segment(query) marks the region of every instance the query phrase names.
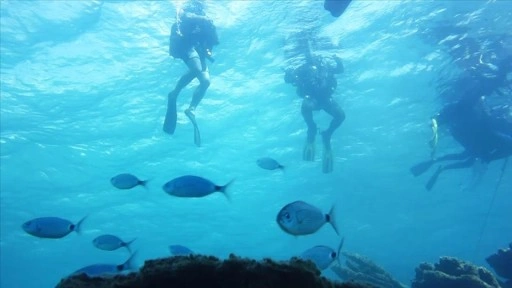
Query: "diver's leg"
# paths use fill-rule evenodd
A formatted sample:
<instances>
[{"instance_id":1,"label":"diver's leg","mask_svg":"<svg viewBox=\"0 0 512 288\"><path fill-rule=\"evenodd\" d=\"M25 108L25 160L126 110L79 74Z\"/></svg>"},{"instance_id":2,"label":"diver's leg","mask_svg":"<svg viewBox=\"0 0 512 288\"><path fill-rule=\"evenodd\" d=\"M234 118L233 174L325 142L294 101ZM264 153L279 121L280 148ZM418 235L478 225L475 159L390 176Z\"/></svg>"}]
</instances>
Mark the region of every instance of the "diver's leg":
<instances>
[{"instance_id":1,"label":"diver's leg","mask_svg":"<svg viewBox=\"0 0 512 288\"><path fill-rule=\"evenodd\" d=\"M313 119L313 108L314 104L311 99L304 99L301 106L301 113L306 124L308 129L307 132L307 137L305 145L303 152L303 160L308 161L314 161L315 152L314 149L314 144L315 138L317 131L317 127Z\"/></svg>"},{"instance_id":2,"label":"diver's leg","mask_svg":"<svg viewBox=\"0 0 512 288\"><path fill-rule=\"evenodd\" d=\"M464 151L460 153L447 154L438 158L425 161L416 164L410 168L411 173L416 177L424 173L434 164L438 162L446 161L461 160L467 159L470 155L468 151Z\"/></svg>"},{"instance_id":3,"label":"diver's leg","mask_svg":"<svg viewBox=\"0 0 512 288\"><path fill-rule=\"evenodd\" d=\"M175 130L176 126L177 117L176 104L177 98L182 89L186 87L195 77L195 73L189 70L187 73L180 77L173 91L168 94L168 98L167 109L163 127L164 132L169 134L173 134Z\"/></svg>"},{"instance_id":4,"label":"diver's leg","mask_svg":"<svg viewBox=\"0 0 512 288\"><path fill-rule=\"evenodd\" d=\"M345 113L337 103L332 98L328 104L323 107L324 111L333 117L328 128L321 133L322 135L324 146L327 150L331 148L330 140L332 135L336 129L340 126L345 119Z\"/></svg>"},{"instance_id":5,"label":"diver's leg","mask_svg":"<svg viewBox=\"0 0 512 288\"><path fill-rule=\"evenodd\" d=\"M325 173L331 173L333 170L333 158L331 146L331 139L332 135L337 128L341 125L345 118L345 113L337 103L331 98L328 103L324 108L323 106L325 112L332 116L332 119L329 126L326 130L322 132L322 139L324 148L323 151L322 171Z\"/></svg>"},{"instance_id":6,"label":"diver's leg","mask_svg":"<svg viewBox=\"0 0 512 288\"><path fill-rule=\"evenodd\" d=\"M475 157L470 157L465 160L466 161L461 161L443 166L439 166L435 173L433 174L429 180L426 185L426 190L431 190L435 184L439 175L444 171L447 170L458 169L467 168L471 167L474 163L476 159Z\"/></svg>"},{"instance_id":7,"label":"diver's leg","mask_svg":"<svg viewBox=\"0 0 512 288\"><path fill-rule=\"evenodd\" d=\"M195 119L194 111L197 106L200 102L204 96L210 84L209 72L204 59L200 59L199 56L194 56L189 59L188 63L190 71L192 71L200 83L194 92L191 102L189 106L185 111L186 116L189 118L193 125L194 129L194 142L197 146L201 146L201 141L199 129L197 123Z\"/></svg>"},{"instance_id":8,"label":"diver's leg","mask_svg":"<svg viewBox=\"0 0 512 288\"><path fill-rule=\"evenodd\" d=\"M448 154L444 155L435 159L434 162L448 161L459 160L464 160L468 159L469 156L470 158L470 154L468 151L464 151L460 153L456 153Z\"/></svg>"},{"instance_id":9,"label":"diver's leg","mask_svg":"<svg viewBox=\"0 0 512 288\"><path fill-rule=\"evenodd\" d=\"M178 81L174 89L174 90L169 93L169 97L173 97L176 98L182 90L183 89L196 77L195 74L197 74L193 71L189 70L186 74L182 75Z\"/></svg>"},{"instance_id":10,"label":"diver's leg","mask_svg":"<svg viewBox=\"0 0 512 288\"><path fill-rule=\"evenodd\" d=\"M445 170L460 169L467 168L471 167L474 163L476 159L475 157L470 157L465 160L466 161L455 162L455 163L442 166L442 170L445 171Z\"/></svg>"},{"instance_id":11,"label":"diver's leg","mask_svg":"<svg viewBox=\"0 0 512 288\"><path fill-rule=\"evenodd\" d=\"M210 77L208 69L204 59L200 59L198 55L197 57L190 58L188 62L189 68L195 75L195 77L199 80L199 84L194 91L193 95L188 111L193 112L197 106L203 98L207 90L210 85Z\"/></svg>"}]
</instances>

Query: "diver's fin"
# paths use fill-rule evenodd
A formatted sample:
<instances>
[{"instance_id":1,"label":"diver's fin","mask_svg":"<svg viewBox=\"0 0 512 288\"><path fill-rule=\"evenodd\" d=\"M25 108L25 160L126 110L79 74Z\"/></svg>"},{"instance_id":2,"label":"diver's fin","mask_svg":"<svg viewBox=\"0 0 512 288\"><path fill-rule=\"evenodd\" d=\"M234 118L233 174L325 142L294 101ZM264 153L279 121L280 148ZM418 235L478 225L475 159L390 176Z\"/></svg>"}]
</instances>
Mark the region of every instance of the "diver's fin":
<instances>
[{"instance_id":1,"label":"diver's fin","mask_svg":"<svg viewBox=\"0 0 512 288\"><path fill-rule=\"evenodd\" d=\"M177 119L176 102L176 97L170 94L173 92L169 93L168 98L167 110L163 126L163 131L167 133L172 135L174 133L176 126Z\"/></svg>"},{"instance_id":2,"label":"diver's fin","mask_svg":"<svg viewBox=\"0 0 512 288\"><path fill-rule=\"evenodd\" d=\"M432 189L436 182L438 177L442 171L443 170L442 166L439 166L435 173L433 174L427 183L425 187L429 191Z\"/></svg>"},{"instance_id":3,"label":"diver's fin","mask_svg":"<svg viewBox=\"0 0 512 288\"><path fill-rule=\"evenodd\" d=\"M433 160L428 160L430 161L425 161L417 164L411 167L410 170L412 174L416 177L424 173L432 166L434 162Z\"/></svg>"},{"instance_id":4,"label":"diver's fin","mask_svg":"<svg viewBox=\"0 0 512 288\"><path fill-rule=\"evenodd\" d=\"M308 161L314 161L315 155L315 146L314 142L305 141L307 142L306 143L303 150L303 160Z\"/></svg>"},{"instance_id":5,"label":"diver's fin","mask_svg":"<svg viewBox=\"0 0 512 288\"><path fill-rule=\"evenodd\" d=\"M194 125L194 142L196 146L200 147L201 145L201 139L199 130L197 125L198 124Z\"/></svg>"},{"instance_id":6,"label":"diver's fin","mask_svg":"<svg viewBox=\"0 0 512 288\"><path fill-rule=\"evenodd\" d=\"M333 167L332 150L330 149L324 149L323 154L322 169L323 173L330 173L333 171Z\"/></svg>"},{"instance_id":7,"label":"diver's fin","mask_svg":"<svg viewBox=\"0 0 512 288\"><path fill-rule=\"evenodd\" d=\"M192 110L188 109L186 109L185 112L186 116L188 117L193 125L194 129L194 142L196 146L200 147L201 145L201 141L199 129L193 113Z\"/></svg>"}]
</instances>

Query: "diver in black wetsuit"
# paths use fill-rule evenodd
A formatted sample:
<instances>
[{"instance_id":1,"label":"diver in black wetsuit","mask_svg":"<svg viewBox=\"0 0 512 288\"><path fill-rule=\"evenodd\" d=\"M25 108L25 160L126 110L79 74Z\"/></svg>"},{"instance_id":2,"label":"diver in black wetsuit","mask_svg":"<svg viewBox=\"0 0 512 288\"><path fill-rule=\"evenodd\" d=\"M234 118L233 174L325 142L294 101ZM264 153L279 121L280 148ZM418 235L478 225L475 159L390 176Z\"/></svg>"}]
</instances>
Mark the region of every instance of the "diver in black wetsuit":
<instances>
[{"instance_id":1,"label":"diver in black wetsuit","mask_svg":"<svg viewBox=\"0 0 512 288\"><path fill-rule=\"evenodd\" d=\"M206 60L207 59L213 62L212 53L213 46L218 45L219 43L215 27L212 20L207 17L204 12L204 4L202 0L191 0L184 4L184 8L177 12L177 18L171 29L169 53L173 57L182 59L189 69L185 74L181 76L175 87L168 95L168 106L163 128L166 133L173 134L175 130L177 118L176 105L177 98L182 89L184 88L195 78L199 79L199 84L194 92L188 109L184 112L194 125L194 141L197 146L200 146L200 137L198 128L195 119L194 111L204 96L210 84L210 77Z\"/></svg>"},{"instance_id":2,"label":"diver in black wetsuit","mask_svg":"<svg viewBox=\"0 0 512 288\"><path fill-rule=\"evenodd\" d=\"M331 137L335 130L341 125L345 118L345 113L338 104L332 97L337 85L337 81L335 75L343 72L343 65L340 58L336 57L326 57L312 56L311 53L306 53L306 62L297 68L292 70L290 69L285 71L285 82L293 85L297 87L296 91L299 96L303 98L301 109L301 113L308 128L306 144L303 153L303 159L307 161L314 161L314 147L315 137L317 133L317 126L313 119L313 111L323 110L333 117L328 128L321 132L324 147L323 162L323 172L328 173L332 172L332 160Z\"/></svg>"},{"instance_id":3,"label":"diver in black wetsuit","mask_svg":"<svg viewBox=\"0 0 512 288\"><path fill-rule=\"evenodd\" d=\"M512 124L505 119L496 117L490 114L485 107L482 97L467 97L459 101L445 106L432 120L434 133L434 137L432 141L433 148L435 148L437 141L437 125L442 126L447 126L452 136L460 145L464 147L464 151L460 153L449 154L420 163L412 167L411 171L414 176L418 176L424 173L435 163L447 161L457 161L453 163L445 165L440 165L436 171L426 184L427 190L431 190L436 182L439 175L444 171L454 169L468 168L472 166L476 160L480 160L486 164L499 159L505 158L512 155Z\"/></svg>"}]
</instances>

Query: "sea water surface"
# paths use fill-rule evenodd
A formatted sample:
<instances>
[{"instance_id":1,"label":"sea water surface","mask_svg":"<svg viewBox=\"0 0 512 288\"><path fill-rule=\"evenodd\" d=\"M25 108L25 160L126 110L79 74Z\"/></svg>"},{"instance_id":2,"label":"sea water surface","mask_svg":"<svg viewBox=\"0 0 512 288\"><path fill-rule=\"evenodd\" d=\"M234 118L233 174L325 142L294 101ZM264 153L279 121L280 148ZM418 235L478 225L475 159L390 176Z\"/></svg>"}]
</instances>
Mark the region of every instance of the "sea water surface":
<instances>
[{"instance_id":1,"label":"sea water surface","mask_svg":"<svg viewBox=\"0 0 512 288\"><path fill-rule=\"evenodd\" d=\"M322 1L207 1L206 11L216 24L221 44L214 49L215 62L210 65L211 86L195 113L201 131L202 147L194 146L192 125L181 111L188 107L195 81L178 98L178 125L173 137L162 131L168 93L186 68L184 64L168 55L169 34L179 1L1 1L1 125L0 287L52 287L72 272L93 263L123 263L129 256L125 249L111 252L96 249L91 242L99 234L115 234L127 241L138 238L132 245L141 266L145 259L169 256L169 244L184 244L195 252L226 258L230 253L253 258L288 259L315 245L337 246L341 238L328 226L309 236L293 237L280 230L275 220L280 207L297 199L309 202L326 211L336 204L338 225L345 240L344 250L367 256L408 286L419 263L437 261L440 256L454 256L486 267L485 257L512 241L512 167L508 167L496 191L502 161L491 163L479 184L470 188L472 169L444 173L432 191L425 191L426 177L413 178L408 167L431 156L427 142L431 136L429 120L445 103L437 95L436 82L443 71L456 69L447 47L429 39L434 28L442 24L445 29L469 27L468 36L485 41L487 36L510 34L512 3L507 1L354 1L340 18L335 18L323 9ZM324 175L321 170L321 145L318 141L316 162L303 162L301 156L306 134L295 89L282 80L287 63L284 51L291 35L306 29L327 40L335 47L327 50L343 59L345 72L339 76L335 97L346 113L346 120L333 136L334 173ZM230 190L231 202L219 193L200 199L185 199L168 196L161 188L166 181L187 174L203 176L222 186L235 178ZM21 224L35 217L57 216L76 222L88 214L81 235L73 233L62 239L38 239L22 231ZM148 181L147 189L116 190L110 183L110 177L128 172ZM257 158L272 157L285 166L285 170L268 171L256 166ZM461 151L448 133L441 135L443 151ZM330 118L319 112L315 116L321 128L326 127ZM329 269L323 275L338 279Z\"/></svg>"}]
</instances>

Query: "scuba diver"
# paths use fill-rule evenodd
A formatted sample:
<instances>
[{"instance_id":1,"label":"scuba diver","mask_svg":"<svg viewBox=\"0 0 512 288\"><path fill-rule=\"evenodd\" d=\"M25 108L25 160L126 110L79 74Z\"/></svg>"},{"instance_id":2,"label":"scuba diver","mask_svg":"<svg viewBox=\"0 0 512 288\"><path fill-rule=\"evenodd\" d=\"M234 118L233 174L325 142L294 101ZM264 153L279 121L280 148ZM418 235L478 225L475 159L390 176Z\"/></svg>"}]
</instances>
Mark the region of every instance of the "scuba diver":
<instances>
[{"instance_id":1,"label":"scuba diver","mask_svg":"<svg viewBox=\"0 0 512 288\"><path fill-rule=\"evenodd\" d=\"M431 190L435 184L440 174L446 170L468 168L473 166L478 159L485 164L489 163L496 160L506 158L512 155L512 124L504 118L491 114L484 104L484 97L466 97L456 102L446 105L436 116L432 118L432 126L433 136L430 142L432 150L431 160L425 161L414 165L410 170L414 176L419 176L428 170L433 164L448 161L457 161L450 164L444 165L439 165L436 171L431 177L426 185L426 190ZM436 158L435 155L438 139L438 126L447 126L452 136L460 145L464 147L464 152L449 154Z\"/></svg>"},{"instance_id":2,"label":"scuba diver","mask_svg":"<svg viewBox=\"0 0 512 288\"><path fill-rule=\"evenodd\" d=\"M320 133L322 137L323 145L323 173L329 173L333 171L331 140L332 135L337 128L341 125L345 118L345 113L338 104L332 97L337 85L337 81L335 75L343 72L343 65L340 58L335 56L331 57L326 57L314 56L310 53L309 44L305 54L306 62L294 69L286 69L284 78L285 82L297 87L296 92L303 99L301 107L301 113L308 129L306 143L303 152L303 160L308 161L314 161L315 153L315 137L318 132L317 126L313 118L313 111L323 110L330 115L332 119L328 128Z\"/></svg>"},{"instance_id":3,"label":"scuba diver","mask_svg":"<svg viewBox=\"0 0 512 288\"><path fill-rule=\"evenodd\" d=\"M212 20L205 15L204 10L204 4L202 0L191 0L185 3L183 9L178 9L175 23L171 26L169 53L171 57L182 59L189 69L178 81L175 87L168 95L168 105L163 127L164 132L172 135L175 131L177 118L176 103L179 93L195 78L199 79L199 84L193 93L192 99L189 106L185 111L186 116L190 119L194 127L194 142L197 146L201 146L201 141L198 127L195 118L194 111L204 96L210 84L210 77L206 60L213 62L212 53L213 46L219 44L216 28Z\"/></svg>"}]
</instances>

